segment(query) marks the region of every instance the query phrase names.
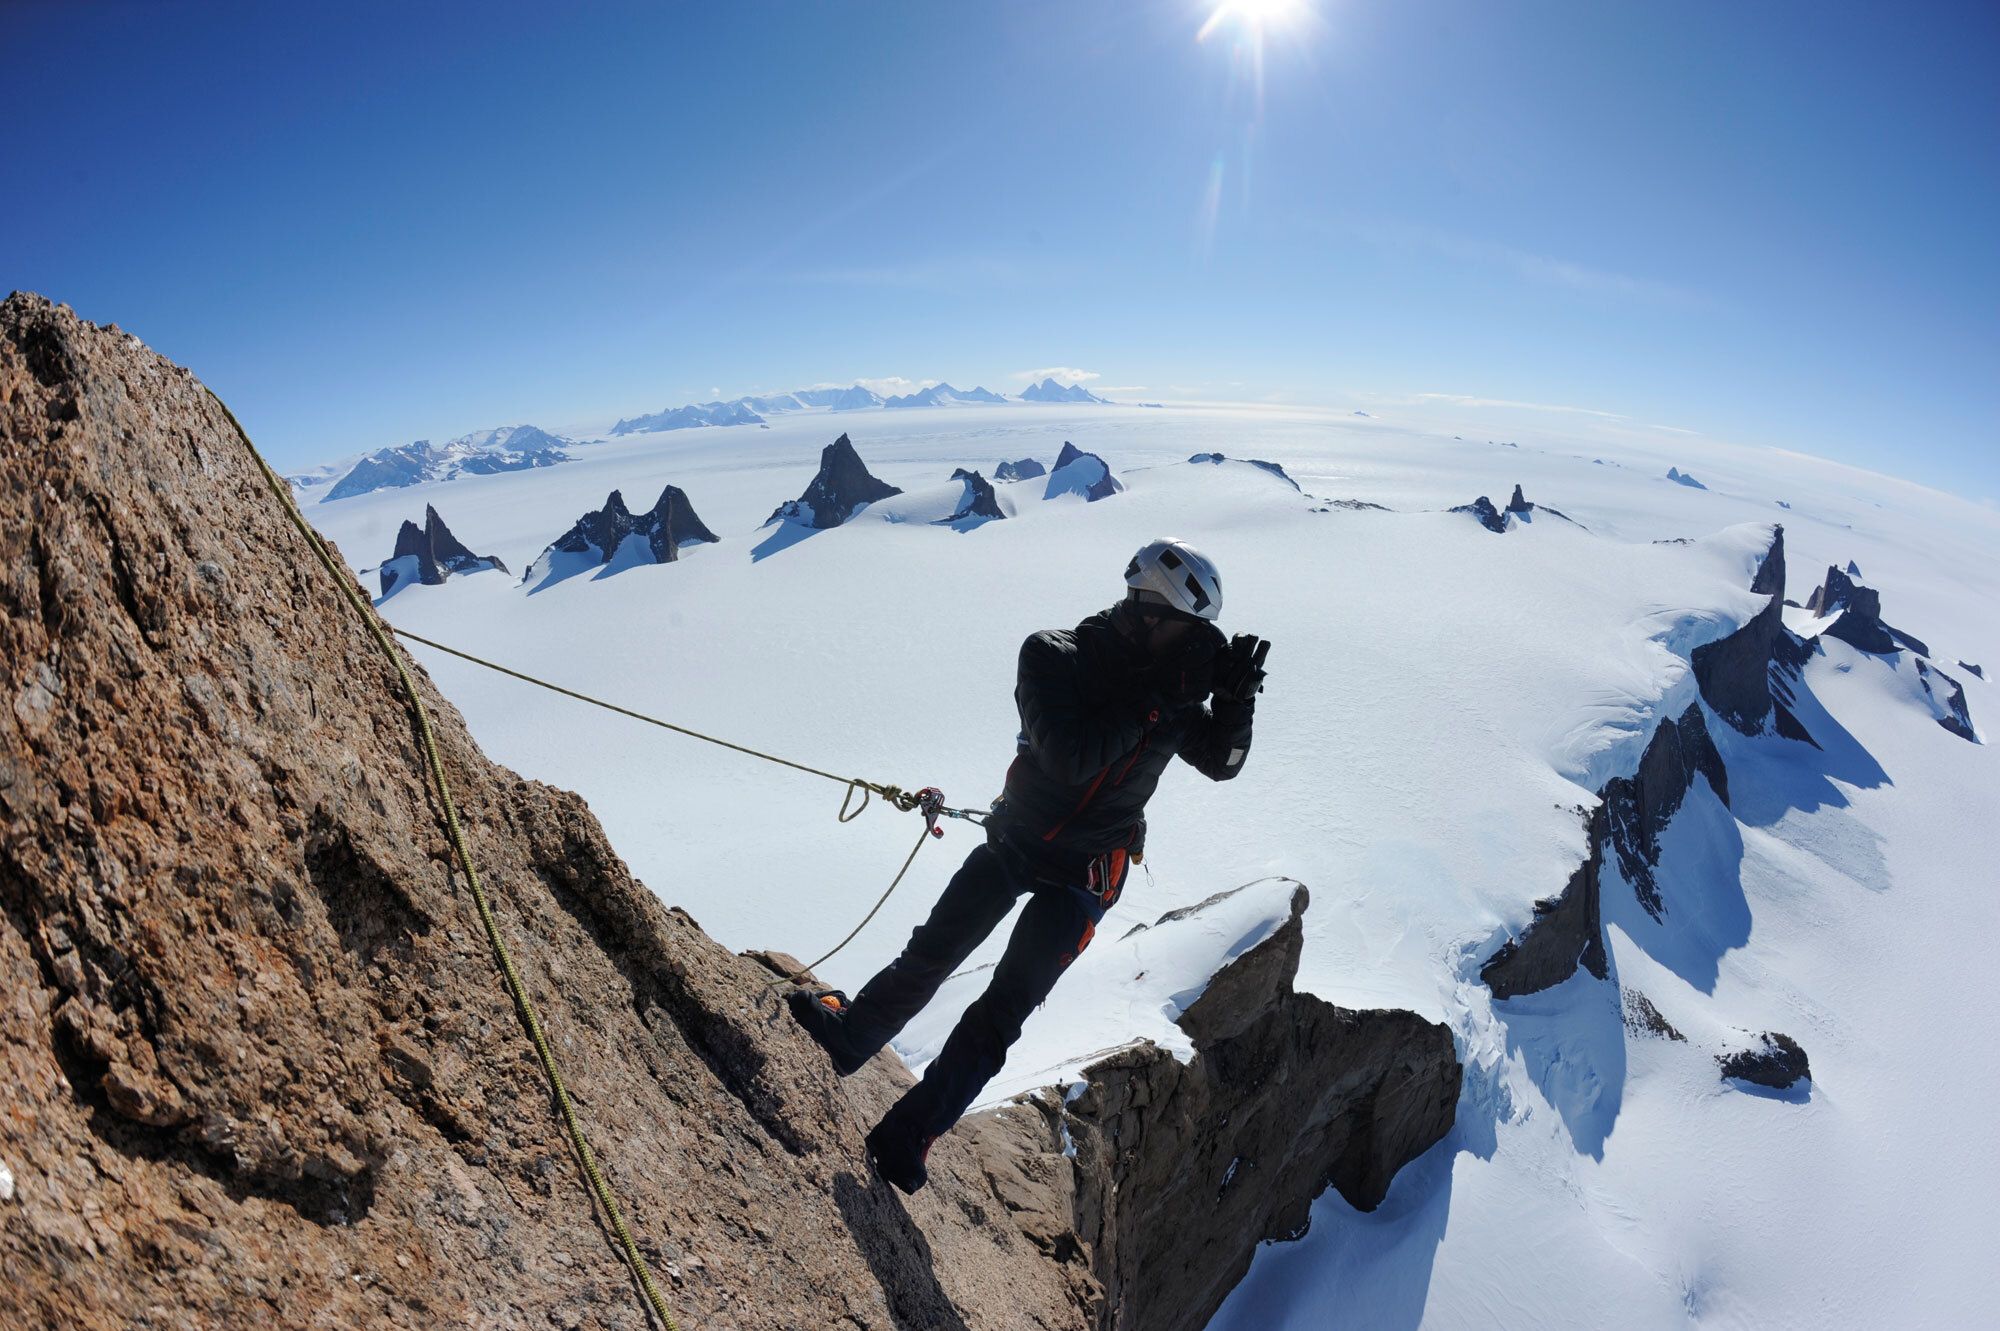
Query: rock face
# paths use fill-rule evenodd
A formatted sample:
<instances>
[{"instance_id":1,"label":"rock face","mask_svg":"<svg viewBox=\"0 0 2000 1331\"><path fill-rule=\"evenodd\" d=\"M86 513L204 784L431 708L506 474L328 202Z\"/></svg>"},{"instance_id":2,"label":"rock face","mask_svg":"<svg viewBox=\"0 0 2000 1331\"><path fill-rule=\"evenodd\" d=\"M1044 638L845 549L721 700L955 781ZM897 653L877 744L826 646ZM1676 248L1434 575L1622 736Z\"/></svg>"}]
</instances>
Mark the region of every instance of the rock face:
<instances>
[{"instance_id":1,"label":"rock face","mask_svg":"<svg viewBox=\"0 0 2000 1331\"><path fill-rule=\"evenodd\" d=\"M1090 503L1120 492L1123 487L1100 456L1076 449L1072 443L1065 441L1053 469L1049 472L1043 498L1053 498L1066 494L1080 494Z\"/></svg>"},{"instance_id":2,"label":"rock face","mask_svg":"<svg viewBox=\"0 0 2000 1331\"><path fill-rule=\"evenodd\" d=\"M766 521L792 520L820 530L843 524L860 506L902 493L899 488L886 484L868 472L847 436L845 432L823 450L819 471L800 498L780 505Z\"/></svg>"},{"instance_id":3,"label":"rock face","mask_svg":"<svg viewBox=\"0 0 2000 1331\"><path fill-rule=\"evenodd\" d=\"M1670 467L1665 479L1681 485L1697 489L1704 489L1708 488L1689 474L1679 471L1677 467Z\"/></svg>"},{"instance_id":4,"label":"rock face","mask_svg":"<svg viewBox=\"0 0 2000 1331\"><path fill-rule=\"evenodd\" d=\"M1863 651L1885 655L1908 649L1914 656L1919 682L1939 714L1935 718L1945 730L1969 741L1978 742L1962 685L1924 658L1930 654L1925 642L1882 621L1879 590L1857 584L1858 568L1851 560L1845 573L1829 565L1823 583L1811 593L1804 608L1822 618L1835 617L1821 632ZM1961 661L1960 666L1980 676L1978 668Z\"/></svg>"},{"instance_id":5,"label":"rock face","mask_svg":"<svg viewBox=\"0 0 2000 1331\"><path fill-rule=\"evenodd\" d=\"M1496 508L1487 496L1481 495L1469 505L1456 506L1448 511L1455 513L1470 513L1488 530L1497 533L1504 533L1507 529L1507 517Z\"/></svg>"},{"instance_id":6,"label":"rock face","mask_svg":"<svg viewBox=\"0 0 2000 1331\"><path fill-rule=\"evenodd\" d=\"M1040 462L1032 458L1023 458L1016 461L1003 461L995 467L994 479L998 481L1012 481L1028 479L1045 475L1047 470Z\"/></svg>"},{"instance_id":7,"label":"rock face","mask_svg":"<svg viewBox=\"0 0 2000 1331\"><path fill-rule=\"evenodd\" d=\"M1481 977L1499 998L1540 991L1568 978L1580 963L1601 979L1607 974L1601 929L1600 869L1607 845L1616 853L1620 871L1645 909L1657 920L1672 908L1659 891L1653 872L1659 861L1659 837L1700 774L1726 806L1730 800L1727 773L1699 704L1692 704L1677 719L1662 719L1632 775L1607 780L1588 825L1588 855L1558 896L1535 903L1534 917L1521 935L1504 943L1482 967ZM1779 736L1814 743L1786 707L1795 698L1790 686L1813 647L1786 631L1781 620L1785 576L1782 527L1774 527L1772 543L1753 580L1751 591L1771 597L1768 606L1733 635L1693 651L1693 667L1704 703L1738 730L1757 735L1772 717Z\"/></svg>"},{"instance_id":8,"label":"rock face","mask_svg":"<svg viewBox=\"0 0 2000 1331\"><path fill-rule=\"evenodd\" d=\"M1717 715L1743 734L1761 734L1768 722L1780 736L1816 744L1787 707L1794 699L1793 686L1815 647L1787 630L1782 619L1786 575L1782 526L1774 526L1772 544L1752 583L1751 591L1772 597L1763 611L1728 637L1694 649L1691 658L1701 695Z\"/></svg>"},{"instance_id":9,"label":"rock face","mask_svg":"<svg viewBox=\"0 0 2000 1331\"><path fill-rule=\"evenodd\" d=\"M953 479L964 481L966 493L957 509L944 523L966 522L975 519L1001 519L1006 517L999 504L992 486L978 471L968 471L960 467L953 472Z\"/></svg>"},{"instance_id":10,"label":"rock face","mask_svg":"<svg viewBox=\"0 0 2000 1331\"><path fill-rule=\"evenodd\" d=\"M1037 1149L981 1153L1002 1198L1052 1252L1086 1262L1104 1300L1095 1325L1107 1331L1199 1331L1246 1270L1258 1242L1299 1238L1307 1230L1310 1203L1329 1183L1359 1210L1375 1209L1397 1170L1443 1138L1453 1124L1462 1071L1449 1030L1407 1012L1351 1012L1291 990L1302 947L1306 890L1299 888L1288 923L1222 971L1180 1019L1197 1050L1187 1065L1148 1043L1123 1050L1086 1070L1087 1085L1071 1098L1045 1091L994 1117L1017 1128Z\"/></svg>"},{"instance_id":11,"label":"rock face","mask_svg":"<svg viewBox=\"0 0 2000 1331\"><path fill-rule=\"evenodd\" d=\"M1863 651L1885 655L1907 647L1919 655L1928 656L1930 651L1923 642L1884 623L1881 618L1880 594L1877 589L1859 585L1849 574L1829 565L1824 582L1808 597L1805 608L1822 617L1838 615L1838 619L1824 630L1825 635L1846 642Z\"/></svg>"},{"instance_id":12,"label":"rock face","mask_svg":"<svg viewBox=\"0 0 2000 1331\"><path fill-rule=\"evenodd\" d=\"M1621 1007L1625 1028L1635 1034L1663 1038L1672 1042L1687 1043L1687 1037L1670 1023L1643 993L1635 989L1626 988L1621 991Z\"/></svg>"},{"instance_id":13,"label":"rock face","mask_svg":"<svg viewBox=\"0 0 2000 1331\"><path fill-rule=\"evenodd\" d=\"M636 516L627 509L620 491L611 491L603 508L586 513L565 534L543 550L523 576L530 580L549 568L551 556L558 553L588 558L594 564L610 563L633 536L639 537L652 563L676 562L681 548L691 544L718 542L719 538L700 521L682 489L668 484L652 508Z\"/></svg>"},{"instance_id":14,"label":"rock face","mask_svg":"<svg viewBox=\"0 0 2000 1331\"><path fill-rule=\"evenodd\" d=\"M269 493L242 441L195 379L125 336L31 295L0 303L0 634L9 704L0 710L0 1055L9 1076L0 1155L12 1184L0 1202L0 1326L647 1326L641 1303L597 1217L450 856L396 675ZM1219 1135L1211 1153L1241 1152L1275 1194L1322 1175L1365 1200L1450 1117L1450 1038L1407 1014L1339 1013L1276 984L1271 953L1246 953L1190 1009L1201 1059L1101 1069L1069 1111L1082 1165L1061 1154L1048 1110L1016 1106L962 1123L932 1148L932 1186L907 1202L870 1175L861 1135L910 1075L888 1054L843 1083L791 1021L761 965L726 952L632 877L581 800L491 764L416 665L469 845L609 1180L675 1314L691 1327L1062 1329L1128 1325L1155 1278L1212 1307L1266 1221L1232 1192L1183 1222L1154 1191L1184 1103ZM1064 1206L1048 1213L1014 1205L1030 1182ZM1296 1144L1262 1128L1295 1108Z\"/></svg>"},{"instance_id":15,"label":"rock face","mask_svg":"<svg viewBox=\"0 0 2000 1331\"><path fill-rule=\"evenodd\" d=\"M1564 521L1574 523L1574 519L1558 510L1529 501L1525 497L1522 487L1518 482L1514 487L1505 513L1524 523L1533 523L1537 514L1545 514Z\"/></svg>"},{"instance_id":16,"label":"rock face","mask_svg":"<svg viewBox=\"0 0 2000 1331\"><path fill-rule=\"evenodd\" d=\"M1644 908L1657 920L1669 910L1653 875L1659 859L1659 836L1680 807L1699 774L1726 805L1729 799L1726 770L1708 732L1700 705L1695 703L1677 719L1660 722L1633 775L1607 780L1587 826L1587 855L1558 896L1535 902L1532 919L1520 936L1507 940L1481 968L1481 977L1498 999L1536 992L1567 980L1579 964L1601 980L1608 974L1601 924L1601 875L1606 846L1616 854L1621 872Z\"/></svg>"},{"instance_id":17,"label":"rock face","mask_svg":"<svg viewBox=\"0 0 2000 1331\"><path fill-rule=\"evenodd\" d=\"M1659 920L1664 909L1653 871L1659 860L1659 837L1700 774L1725 806L1730 801L1724 764L1709 735L1700 705L1694 703L1677 720L1659 724L1634 775L1608 780L1602 792L1610 836L1622 873L1649 914Z\"/></svg>"},{"instance_id":18,"label":"rock face","mask_svg":"<svg viewBox=\"0 0 2000 1331\"><path fill-rule=\"evenodd\" d=\"M498 557L475 555L453 535L433 506L427 505L425 525L421 528L407 520L403 523L392 555L379 569L380 588L384 597L413 578L423 585L440 585L453 573L463 574L492 569L504 573L509 572Z\"/></svg>"},{"instance_id":19,"label":"rock face","mask_svg":"<svg viewBox=\"0 0 2000 1331\"><path fill-rule=\"evenodd\" d=\"M1505 999L1550 988L1572 976L1579 964L1600 980L1609 974L1602 936L1600 881L1609 824L1604 803L1591 813L1587 831L1587 855L1557 896L1535 902L1532 920L1519 936L1506 941L1481 968L1481 977L1498 999Z\"/></svg>"},{"instance_id":20,"label":"rock face","mask_svg":"<svg viewBox=\"0 0 2000 1331\"><path fill-rule=\"evenodd\" d=\"M1927 695L1942 709L1944 714L1937 717L1938 724L1949 732L1977 744L1978 738L1972 726L1963 687L1960 683L1919 657L1917 663L1918 674Z\"/></svg>"},{"instance_id":21,"label":"rock face","mask_svg":"<svg viewBox=\"0 0 2000 1331\"><path fill-rule=\"evenodd\" d=\"M1759 1042L1754 1048L1718 1057L1722 1078L1733 1078L1776 1089L1788 1089L1799 1081L1810 1079L1809 1061L1805 1052L1793 1038L1781 1033L1767 1032L1755 1038Z\"/></svg>"}]
</instances>

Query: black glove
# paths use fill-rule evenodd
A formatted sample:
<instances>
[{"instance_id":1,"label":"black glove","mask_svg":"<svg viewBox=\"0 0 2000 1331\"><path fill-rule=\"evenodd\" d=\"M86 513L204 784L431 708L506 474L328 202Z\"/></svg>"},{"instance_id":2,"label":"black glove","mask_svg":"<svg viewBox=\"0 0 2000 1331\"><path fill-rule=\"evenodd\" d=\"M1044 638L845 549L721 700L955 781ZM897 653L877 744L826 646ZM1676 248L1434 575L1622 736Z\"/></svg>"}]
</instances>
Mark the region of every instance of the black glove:
<instances>
[{"instance_id":1,"label":"black glove","mask_svg":"<svg viewBox=\"0 0 2000 1331\"><path fill-rule=\"evenodd\" d=\"M1262 689L1267 673L1263 666L1270 650L1270 642L1248 634L1238 634L1231 639L1228 649L1217 661L1214 674L1214 696L1218 699L1251 704Z\"/></svg>"},{"instance_id":2,"label":"black glove","mask_svg":"<svg viewBox=\"0 0 2000 1331\"><path fill-rule=\"evenodd\" d=\"M1219 630L1209 623L1195 624L1180 643L1155 657L1146 670L1151 692L1158 703L1149 702L1144 710L1150 711L1154 705L1171 706L1200 703L1209 696L1217 670L1227 657L1228 647Z\"/></svg>"}]
</instances>

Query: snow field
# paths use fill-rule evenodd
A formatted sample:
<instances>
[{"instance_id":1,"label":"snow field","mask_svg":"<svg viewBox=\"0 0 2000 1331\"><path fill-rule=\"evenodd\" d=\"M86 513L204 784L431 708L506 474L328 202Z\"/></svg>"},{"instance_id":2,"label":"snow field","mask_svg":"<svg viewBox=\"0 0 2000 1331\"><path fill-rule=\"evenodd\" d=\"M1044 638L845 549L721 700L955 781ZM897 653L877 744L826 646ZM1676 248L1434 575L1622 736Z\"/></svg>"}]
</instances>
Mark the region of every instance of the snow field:
<instances>
[{"instance_id":1,"label":"snow field","mask_svg":"<svg viewBox=\"0 0 2000 1331\"><path fill-rule=\"evenodd\" d=\"M1800 715L1823 751L1708 724L1730 767L1731 809L1698 784L1664 838L1665 924L1652 922L1607 864L1604 909L1614 980L1644 992L1687 1042L1629 1035L1615 986L1583 975L1542 994L1494 1003L1477 968L1583 858L1582 805L1605 777L1631 771L1657 722L1695 700L1687 655L1761 608L1747 586L1774 520L1785 523L1791 596L1802 601L1827 564L1856 559L1892 623L1929 641L1986 733L2000 699L1956 659L2000 663L2000 521L1948 498L1799 457L1678 440L1662 451L1552 438L1512 447L1307 414L1014 407L779 417L769 429L694 430L581 446L569 465L376 493L307 509L357 568L386 556L399 523L433 502L467 546L519 568L615 487L636 512L674 482L722 539L674 562L573 577L534 593L491 572L404 591L383 607L394 623L574 688L813 765L985 805L1013 753L1013 657L1028 631L1071 623L1115 599L1130 551L1158 534L1190 539L1223 568L1226 629L1274 639L1255 747L1240 779L1216 785L1180 768L1154 798L1146 867L1027 1032L988 1098L1066 1079L1091 1053L1141 1035L1184 1050L1171 1019L1220 963L1280 920L1292 878L1312 889L1299 987L1347 1006L1403 1006L1452 1025L1468 1070L1458 1127L1366 1216L1327 1193L1301 1243L1265 1247L1217 1327L1970 1325L2000 1289L1986 1261L1997 1169L1986 1125L2000 1078L1951 1038L1977 1010L1992 929L1997 780L1988 754L1936 726L1912 671L1832 643L1809 666ZM415 647L490 754L527 775L583 792L640 878L727 944L818 956L867 910L917 835L918 821L879 810L839 827L840 788L574 703ZM962 532L934 525L964 493L949 473L1030 454L1049 464L1065 438L1105 458L1128 490L1100 503L1044 498L1043 478L994 486L1011 517ZM907 492L788 545L758 525L810 480L820 448L845 429L872 472ZM873 924L821 974L851 991L894 954L978 834L951 822ZM1713 1059L1763 1029L1793 1034L1813 1058L1813 1086L1781 1097L1721 1082ZM1005 924L898 1044L913 1066L932 1054L1005 940ZM1500 536L1447 509L1484 493L1503 507L1514 483L1582 526L1543 515ZM1307 494L1254 467L1185 463L1209 450L1281 462ZM1198 915L1121 939L1127 929L1245 883L1252 887ZM1403 511L1314 510L1328 499L1364 499ZM1711 489L1664 481L1671 461Z\"/></svg>"}]
</instances>

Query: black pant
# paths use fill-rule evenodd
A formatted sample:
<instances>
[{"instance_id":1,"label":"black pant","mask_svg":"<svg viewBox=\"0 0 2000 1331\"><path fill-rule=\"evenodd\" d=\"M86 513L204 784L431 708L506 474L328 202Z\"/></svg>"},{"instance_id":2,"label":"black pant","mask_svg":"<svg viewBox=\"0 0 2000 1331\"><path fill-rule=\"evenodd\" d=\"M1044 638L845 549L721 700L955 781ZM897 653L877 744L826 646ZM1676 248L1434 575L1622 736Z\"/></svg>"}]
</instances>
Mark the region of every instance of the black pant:
<instances>
[{"instance_id":1,"label":"black pant","mask_svg":"<svg viewBox=\"0 0 2000 1331\"><path fill-rule=\"evenodd\" d=\"M947 886L926 922L917 928L900 956L859 990L843 1023L856 1051L874 1052L891 1039L929 1002L945 979L984 941L1024 891L1032 894L985 991L964 1013L922 1079L890 1111L883 1121L918 1141L947 1131L1001 1067L1025 1020L1092 937L1096 923L1121 891L1125 861L1120 851L1113 862L1101 862L1096 884L1082 871L1073 885L1052 880L1004 843L975 848Z\"/></svg>"}]
</instances>

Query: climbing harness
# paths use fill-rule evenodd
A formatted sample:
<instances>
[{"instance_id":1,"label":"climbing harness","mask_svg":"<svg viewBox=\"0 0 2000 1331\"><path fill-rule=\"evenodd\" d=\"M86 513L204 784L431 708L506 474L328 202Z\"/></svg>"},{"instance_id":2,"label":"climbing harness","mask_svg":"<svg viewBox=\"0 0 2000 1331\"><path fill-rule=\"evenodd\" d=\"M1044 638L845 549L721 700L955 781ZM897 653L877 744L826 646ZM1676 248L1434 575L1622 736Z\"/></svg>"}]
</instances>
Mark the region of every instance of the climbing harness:
<instances>
[{"instance_id":1,"label":"climbing harness","mask_svg":"<svg viewBox=\"0 0 2000 1331\"><path fill-rule=\"evenodd\" d=\"M231 410L211 390L210 395L242 439L286 513L397 671L408 699L439 798L452 847L472 893L487 939L495 954L518 1015L530 1037L572 1143L595 1196L607 1216L625 1260L638 1281L651 1308L668 1331L680 1331L656 1285L647 1262L639 1252L579 1124L570 1097L537 1014L503 938L491 906L467 850L428 715L410 673L374 614L320 537L304 519L286 485L269 466Z\"/></svg>"}]
</instances>

